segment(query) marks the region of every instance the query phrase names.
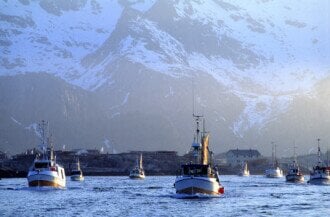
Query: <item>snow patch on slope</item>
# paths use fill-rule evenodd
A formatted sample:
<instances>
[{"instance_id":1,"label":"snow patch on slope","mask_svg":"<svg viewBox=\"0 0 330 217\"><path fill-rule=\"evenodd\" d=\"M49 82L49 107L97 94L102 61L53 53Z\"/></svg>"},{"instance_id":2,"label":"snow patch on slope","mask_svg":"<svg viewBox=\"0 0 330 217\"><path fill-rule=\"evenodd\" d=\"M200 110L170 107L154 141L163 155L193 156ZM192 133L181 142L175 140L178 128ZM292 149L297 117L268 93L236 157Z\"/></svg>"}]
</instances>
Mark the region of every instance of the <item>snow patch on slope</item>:
<instances>
[{"instance_id":1,"label":"snow patch on slope","mask_svg":"<svg viewBox=\"0 0 330 217\"><path fill-rule=\"evenodd\" d=\"M259 130L264 127L267 123L283 112L288 108L289 104L293 97L286 95L282 96L260 95L249 95L244 93L240 93L241 97L244 101L246 105L243 111L236 121L233 124L231 128L236 135L243 137L244 132L254 127Z\"/></svg>"},{"instance_id":2,"label":"snow patch on slope","mask_svg":"<svg viewBox=\"0 0 330 217\"><path fill-rule=\"evenodd\" d=\"M37 137L41 138L41 135L39 131L39 127L37 123L33 123L24 128L27 130L33 131Z\"/></svg>"},{"instance_id":3,"label":"snow patch on slope","mask_svg":"<svg viewBox=\"0 0 330 217\"><path fill-rule=\"evenodd\" d=\"M147 0L143 1L137 0L131 0L128 2L133 3L130 6L130 7L135 9L139 11L144 13L145 12L149 10L154 4L157 1L155 0Z\"/></svg>"},{"instance_id":4,"label":"snow patch on slope","mask_svg":"<svg viewBox=\"0 0 330 217\"><path fill-rule=\"evenodd\" d=\"M22 123L18 121L13 117L11 115L11 120L18 125L22 126Z\"/></svg>"},{"instance_id":5,"label":"snow patch on slope","mask_svg":"<svg viewBox=\"0 0 330 217\"><path fill-rule=\"evenodd\" d=\"M19 2L9 1L4 5L6 15L22 17L24 19L29 19L33 21L34 25L16 29L22 33L11 35L12 45L5 50L4 57L8 60L10 64L14 64L16 58L23 61L22 65L17 65L10 70L0 67L0 75L13 75L21 73L45 71L60 77L70 83L84 88L93 90L103 85L109 78L101 75L102 70L95 71L91 73L79 64L82 58L96 49L106 40L115 28L118 20L122 13L123 8L115 1L102 1L98 3L102 9L100 13L94 14L91 2L89 2L81 9L77 11L67 11L59 16L52 15L41 9L38 3L34 1L30 2L29 6L23 6ZM13 27L11 23L3 21L1 23L1 28L11 30ZM111 13L111 19L108 18Z\"/></svg>"}]
</instances>

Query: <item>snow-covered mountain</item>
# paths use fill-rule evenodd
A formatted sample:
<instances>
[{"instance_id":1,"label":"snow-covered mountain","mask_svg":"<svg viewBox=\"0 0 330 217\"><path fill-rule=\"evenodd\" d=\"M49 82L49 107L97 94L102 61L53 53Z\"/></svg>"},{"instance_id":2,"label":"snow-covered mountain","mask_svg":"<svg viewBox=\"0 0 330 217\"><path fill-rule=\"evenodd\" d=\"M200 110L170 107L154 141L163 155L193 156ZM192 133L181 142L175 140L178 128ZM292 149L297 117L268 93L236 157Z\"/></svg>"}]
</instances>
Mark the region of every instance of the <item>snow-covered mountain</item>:
<instances>
[{"instance_id":1,"label":"snow-covered mountain","mask_svg":"<svg viewBox=\"0 0 330 217\"><path fill-rule=\"evenodd\" d=\"M141 149L152 150L162 148L183 152L188 148L193 126L190 116L192 112L192 90L194 85L197 111L205 113L218 152L239 146L244 147L258 147L264 151L270 151L267 145L273 140L284 145L298 133L291 132L290 136L277 133L287 126L281 126L291 117L286 117L299 101L307 99L307 104L325 94L316 90L330 77L330 23L329 14L330 4L326 1L270 1L265 0L245 1L199 0L184 1L154 0L146 1L48 0L32 1L28 0L10 1L0 1L0 53L1 108L3 121L0 142L6 144L4 148L14 150L11 146L20 146L40 118L54 119L59 142L74 147L91 145L102 146L103 141L116 140L118 151ZM52 113L46 106L36 112L37 103L43 103L48 96L56 97L50 100ZM67 126L61 131L67 120L81 137L72 136L75 132ZM47 82L50 89L37 87L41 82ZM296 109L295 114L310 107L306 105ZM20 128L22 136L13 136ZM323 118L314 117L310 121L318 121ZM19 91L8 84L20 86ZM265 132L278 125L271 133ZM29 141L33 144L32 133ZM8 131L8 126L16 126ZM323 92L328 89L323 85ZM28 95L32 100L26 101ZM37 94L34 90L43 91ZM89 125L98 127L91 129ZM296 124L301 124L298 118Z\"/></svg>"}]
</instances>

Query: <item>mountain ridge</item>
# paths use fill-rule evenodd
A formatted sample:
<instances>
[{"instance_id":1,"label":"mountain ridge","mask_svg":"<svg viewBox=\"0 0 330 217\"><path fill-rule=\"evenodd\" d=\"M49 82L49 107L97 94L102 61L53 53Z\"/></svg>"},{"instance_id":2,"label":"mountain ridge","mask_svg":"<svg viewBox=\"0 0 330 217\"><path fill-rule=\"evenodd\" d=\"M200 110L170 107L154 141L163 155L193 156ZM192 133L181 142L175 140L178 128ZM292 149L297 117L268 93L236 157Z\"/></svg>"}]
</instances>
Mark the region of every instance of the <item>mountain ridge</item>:
<instances>
[{"instance_id":1,"label":"mountain ridge","mask_svg":"<svg viewBox=\"0 0 330 217\"><path fill-rule=\"evenodd\" d=\"M280 120L295 106L293 102L301 97L312 101L320 95L315 93L318 85L329 78L330 42L327 38L330 25L326 18L329 7L326 3L313 4L307 1L254 1L249 4L243 1L127 1L103 1L89 0L61 1L1 1L1 33L0 80L6 80L8 75L15 79L20 75L27 79L27 84L21 84L19 76L13 84L35 85L46 80L34 73L44 73L63 79L67 86L52 80L47 95L54 95L55 84L64 88L56 93L65 96L65 90L71 91L78 88L74 94L85 94L91 96L80 98L88 111L77 111L82 115L98 113L80 123L76 117L72 126L81 133L99 135L88 141L98 143L97 147L104 146L103 141L116 134L125 137L120 131L134 131L134 120L149 126L151 136L141 131L126 140L115 138L119 151L141 148L155 149L171 142L170 148L184 153L191 138L193 123L189 118L192 112L192 86L196 86L196 108L207 116L211 131L215 133L216 151L235 146L254 146L256 142L263 150L269 151L270 147L260 146L275 139L268 135L260 141L258 137ZM37 101L23 101L24 92L15 92L7 85L0 94L4 119L15 124L28 118L16 118L21 115L35 118L25 122L28 126L38 121L34 113ZM12 143L19 147L18 141L24 141L25 133L16 141L12 135L15 131L11 129L9 134L2 125L1 138L3 143ZM57 130L60 143L67 143L76 148L79 139L71 140L69 134ZM6 105L9 96L24 103L17 108ZM91 132L85 127L91 124L95 126L100 121L105 129ZM52 113L65 121L66 113L59 108ZM54 107L61 108L65 100L56 100ZM39 112L47 117L53 119L45 108ZM158 138L165 141L157 141L158 130L165 133ZM141 138L148 140L143 147ZM306 16L307 12L319 16ZM29 80L29 76L36 77L34 81ZM152 115L154 120L149 120L148 114ZM55 123L57 129L63 123ZM6 144L6 149L15 150ZM136 120L133 114L139 114ZM39 96L41 101L46 96ZM163 145L154 145L158 142ZM139 144L134 144L137 139Z\"/></svg>"}]
</instances>

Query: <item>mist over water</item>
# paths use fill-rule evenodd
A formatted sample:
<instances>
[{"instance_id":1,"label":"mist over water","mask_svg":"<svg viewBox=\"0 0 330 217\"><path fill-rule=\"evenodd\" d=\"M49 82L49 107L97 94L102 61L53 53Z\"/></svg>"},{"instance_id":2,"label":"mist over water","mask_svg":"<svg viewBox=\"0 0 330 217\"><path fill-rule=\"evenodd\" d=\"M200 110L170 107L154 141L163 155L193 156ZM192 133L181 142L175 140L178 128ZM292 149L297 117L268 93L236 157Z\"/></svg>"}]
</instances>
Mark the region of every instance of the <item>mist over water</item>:
<instances>
[{"instance_id":1,"label":"mist over water","mask_svg":"<svg viewBox=\"0 0 330 217\"><path fill-rule=\"evenodd\" d=\"M85 182L75 182L67 181L67 188L63 190L37 190L28 188L26 179L1 179L0 184L0 198L1 202L0 211L0 216L189 216L296 216L319 216L319 214L330 214L329 206L330 186L314 186L306 184L292 184L286 183L284 178L276 179L268 179L261 176L240 177L239 176L221 176L221 181L225 188L225 194L219 197L204 197L192 199L179 199L175 194L173 186L175 177L171 176L153 177L148 177L144 180L132 180L127 177L85 177Z\"/></svg>"}]
</instances>

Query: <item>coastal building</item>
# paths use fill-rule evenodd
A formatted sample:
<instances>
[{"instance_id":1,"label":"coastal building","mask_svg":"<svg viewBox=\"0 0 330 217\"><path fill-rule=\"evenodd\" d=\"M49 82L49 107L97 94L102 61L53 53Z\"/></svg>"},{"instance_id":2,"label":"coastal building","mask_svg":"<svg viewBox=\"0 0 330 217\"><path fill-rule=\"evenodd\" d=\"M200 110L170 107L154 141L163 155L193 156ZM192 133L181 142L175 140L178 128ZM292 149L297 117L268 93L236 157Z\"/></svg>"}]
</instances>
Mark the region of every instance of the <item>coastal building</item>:
<instances>
[{"instance_id":1,"label":"coastal building","mask_svg":"<svg viewBox=\"0 0 330 217\"><path fill-rule=\"evenodd\" d=\"M178 153L175 151L132 151L128 153L130 154L137 155L143 154L144 159L145 158L156 159L176 159L178 157Z\"/></svg>"},{"instance_id":2,"label":"coastal building","mask_svg":"<svg viewBox=\"0 0 330 217\"><path fill-rule=\"evenodd\" d=\"M259 151L258 150L250 149L232 149L227 152L225 156L226 156L226 160L227 164L232 166L241 165L245 162L248 161L255 160L262 157Z\"/></svg>"}]
</instances>

